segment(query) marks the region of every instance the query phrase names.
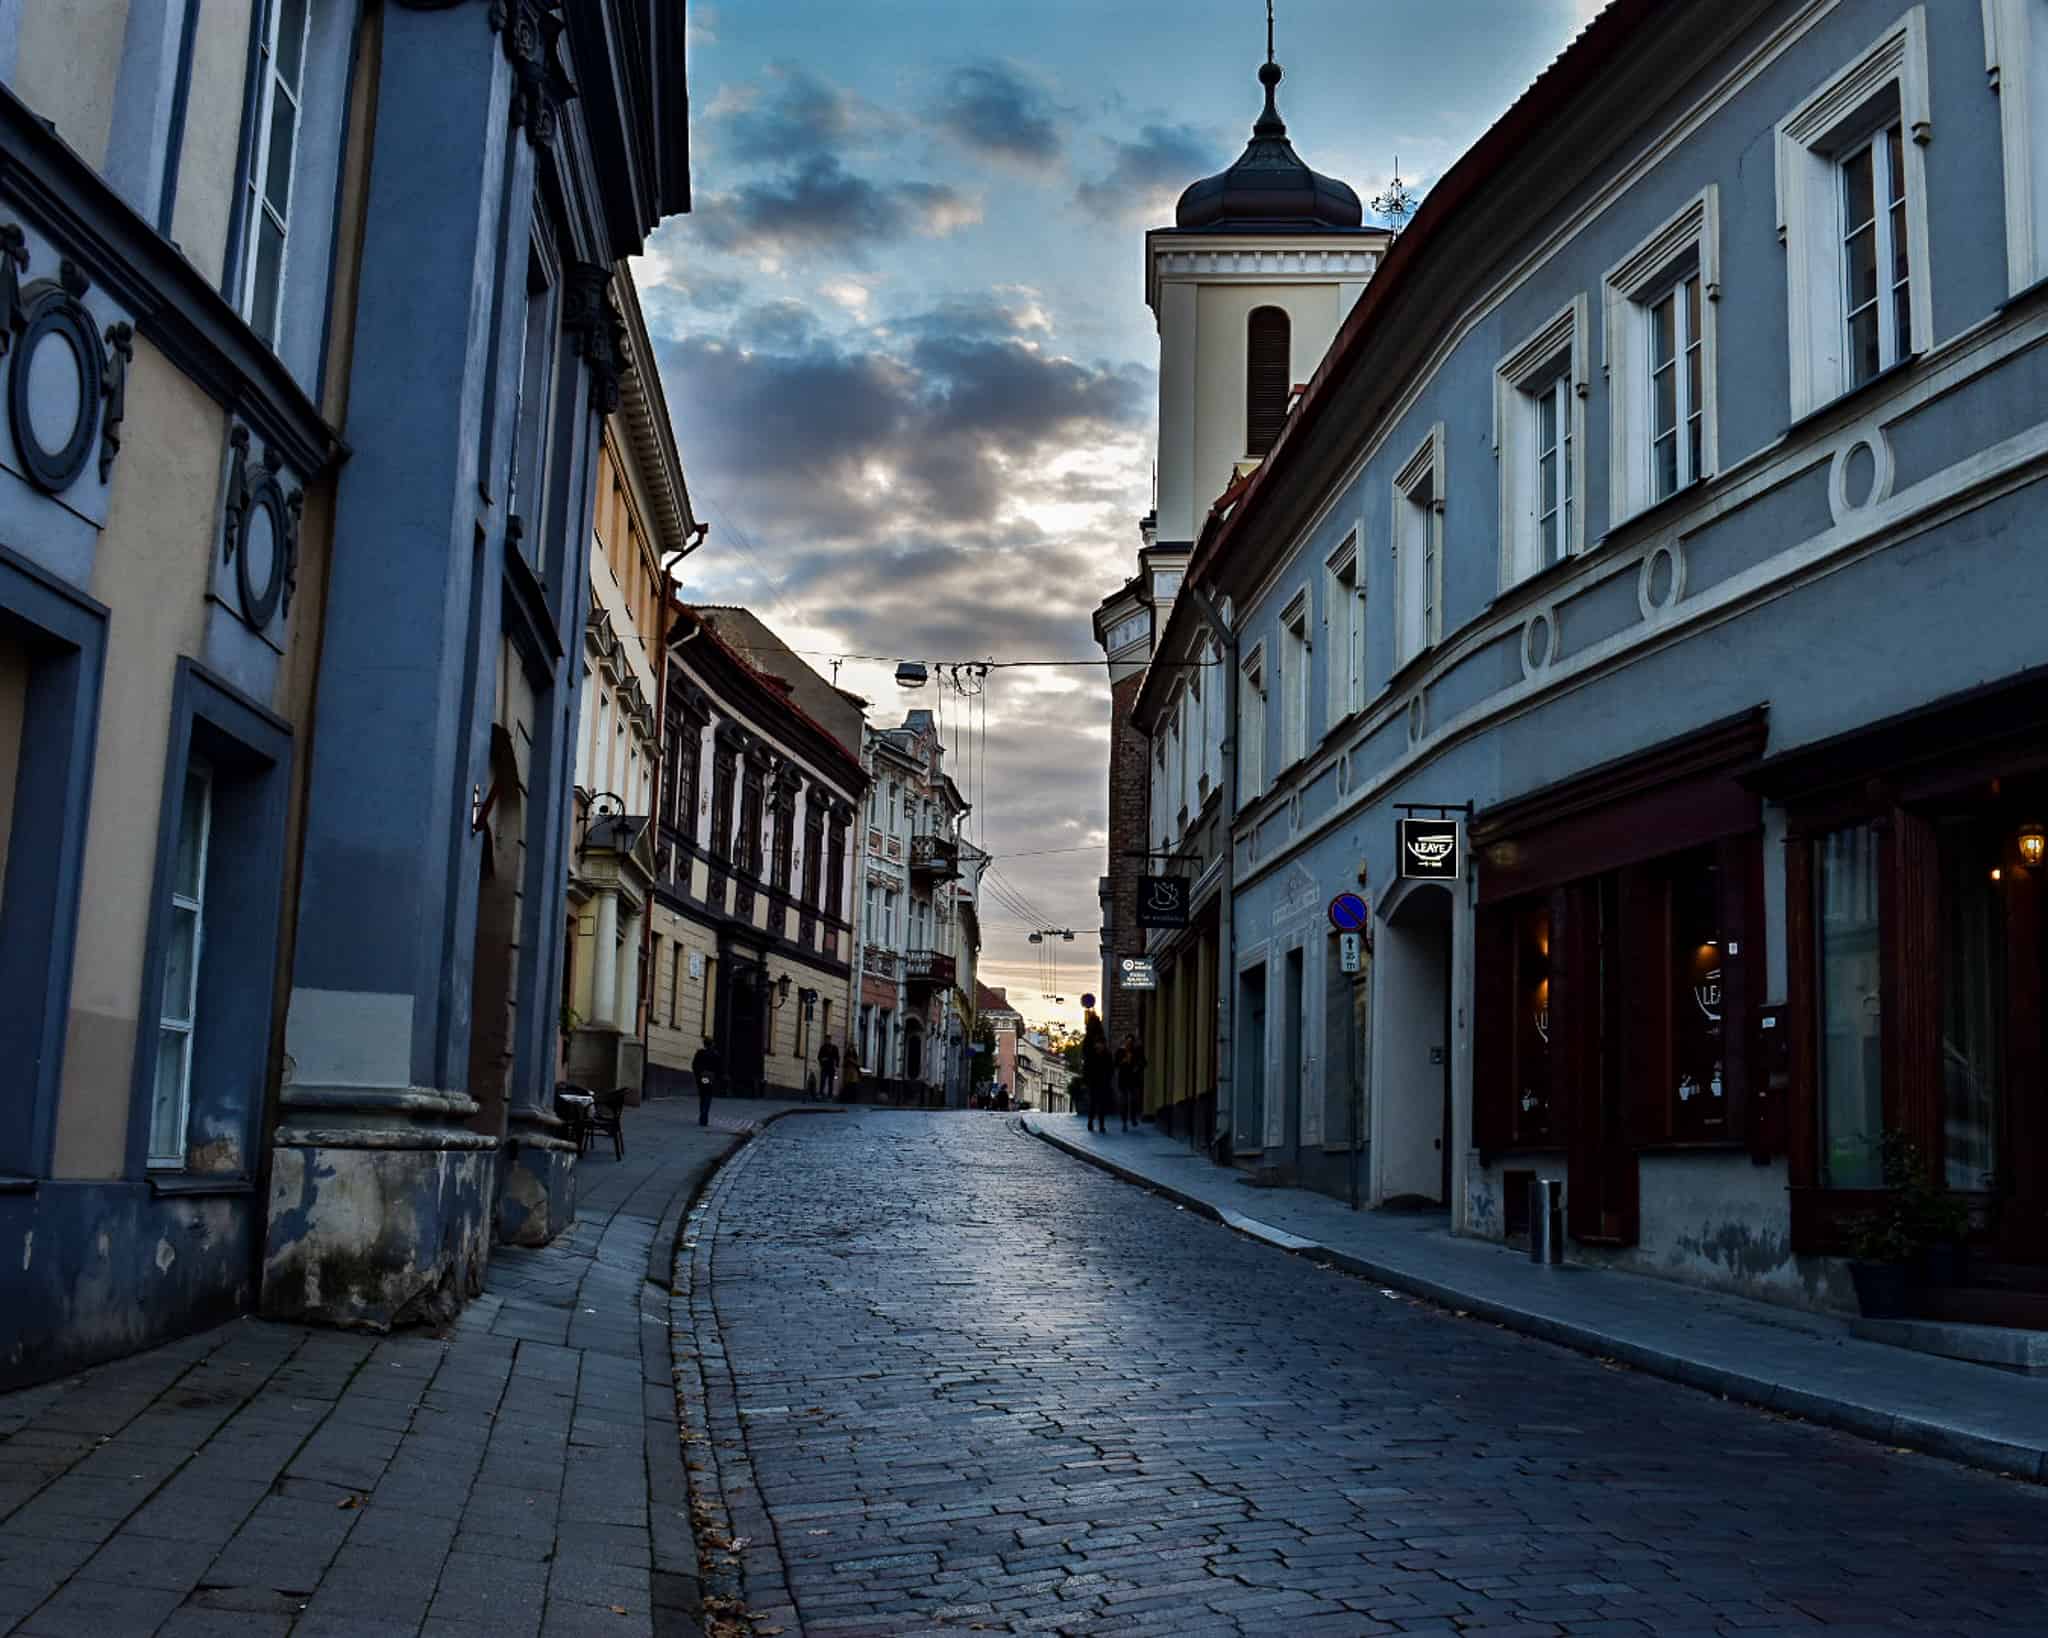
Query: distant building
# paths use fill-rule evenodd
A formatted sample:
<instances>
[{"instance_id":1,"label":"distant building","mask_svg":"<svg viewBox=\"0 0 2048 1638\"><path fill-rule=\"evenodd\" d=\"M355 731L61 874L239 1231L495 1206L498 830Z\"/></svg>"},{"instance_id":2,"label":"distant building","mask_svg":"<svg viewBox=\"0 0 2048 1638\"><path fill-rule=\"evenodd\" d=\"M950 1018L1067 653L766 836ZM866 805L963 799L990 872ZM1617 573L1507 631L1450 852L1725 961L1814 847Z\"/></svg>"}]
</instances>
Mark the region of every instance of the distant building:
<instances>
[{"instance_id":1,"label":"distant building","mask_svg":"<svg viewBox=\"0 0 2048 1638\"><path fill-rule=\"evenodd\" d=\"M863 1082L875 1096L931 1106L964 1107L971 1082L969 1063L974 1020L973 985L980 944L977 892L987 856L960 835L968 807L947 771L933 712L920 708L895 729L867 730L868 797L861 907L861 973L855 1041Z\"/></svg>"},{"instance_id":2,"label":"distant building","mask_svg":"<svg viewBox=\"0 0 2048 1638\"><path fill-rule=\"evenodd\" d=\"M625 1087L636 1103L642 1091L648 1002L665 951L652 928L656 862L654 823L661 743L657 725L668 602L663 589L676 563L701 540L659 379L651 370L626 379L619 409L607 419L598 467L590 562L590 612L585 624L562 1001L563 1077L576 1085L603 1090ZM651 352L631 277L622 265L614 280L614 296L636 354Z\"/></svg>"},{"instance_id":3,"label":"distant building","mask_svg":"<svg viewBox=\"0 0 2048 1638\"><path fill-rule=\"evenodd\" d=\"M798 704L799 687L753 664L734 643L758 650L765 628L742 610L706 612L675 603L668 634L663 757L654 861L655 897L646 1080L649 1093L672 1094L694 1087L690 1060L708 1038L724 1060L727 1090L743 1096L802 1093L826 1039L844 1049L850 1013L853 937L852 832L865 783L857 753L844 742L846 701L820 679L811 678L838 704L839 719L829 728Z\"/></svg>"}]
</instances>

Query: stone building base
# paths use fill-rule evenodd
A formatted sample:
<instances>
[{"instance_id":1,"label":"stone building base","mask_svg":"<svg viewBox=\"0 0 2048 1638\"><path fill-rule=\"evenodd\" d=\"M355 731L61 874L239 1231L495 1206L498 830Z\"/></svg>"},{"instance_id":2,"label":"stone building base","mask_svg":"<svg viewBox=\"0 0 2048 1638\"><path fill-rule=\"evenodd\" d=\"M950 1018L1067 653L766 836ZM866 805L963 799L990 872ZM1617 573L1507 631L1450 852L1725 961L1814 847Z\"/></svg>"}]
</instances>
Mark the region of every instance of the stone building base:
<instances>
[{"instance_id":1,"label":"stone building base","mask_svg":"<svg viewBox=\"0 0 2048 1638\"><path fill-rule=\"evenodd\" d=\"M290 1142L283 1133L274 1152L260 1309L269 1318L376 1330L451 1317L469 1297L480 1293L489 1251L497 1144L492 1138L448 1132L437 1147L371 1148L326 1141Z\"/></svg>"},{"instance_id":2,"label":"stone building base","mask_svg":"<svg viewBox=\"0 0 2048 1638\"><path fill-rule=\"evenodd\" d=\"M570 1226L575 1217L577 1153L564 1140L527 1137L510 1142L499 1161L495 1235L501 1244L532 1247L543 1245Z\"/></svg>"}]
</instances>

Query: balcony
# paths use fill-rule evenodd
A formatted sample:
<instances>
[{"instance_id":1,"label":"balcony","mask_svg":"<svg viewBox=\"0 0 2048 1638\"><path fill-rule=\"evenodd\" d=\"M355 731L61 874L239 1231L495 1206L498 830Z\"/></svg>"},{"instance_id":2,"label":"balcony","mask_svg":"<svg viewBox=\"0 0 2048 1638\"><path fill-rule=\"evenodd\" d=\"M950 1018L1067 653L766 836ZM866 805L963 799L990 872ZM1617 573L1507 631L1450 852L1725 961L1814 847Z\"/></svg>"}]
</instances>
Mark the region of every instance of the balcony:
<instances>
[{"instance_id":1,"label":"balcony","mask_svg":"<svg viewBox=\"0 0 2048 1638\"><path fill-rule=\"evenodd\" d=\"M896 952L871 946L863 952L862 963L864 971L871 976L892 981L901 977L903 958Z\"/></svg>"},{"instance_id":2,"label":"balcony","mask_svg":"<svg viewBox=\"0 0 2048 1638\"><path fill-rule=\"evenodd\" d=\"M958 844L955 839L935 834L926 834L912 837L910 867L914 877L936 882L954 879L960 874Z\"/></svg>"},{"instance_id":3,"label":"balcony","mask_svg":"<svg viewBox=\"0 0 2048 1638\"><path fill-rule=\"evenodd\" d=\"M955 960L951 955L929 950L912 950L905 959L905 977L912 988L930 988L953 985L955 978Z\"/></svg>"}]
</instances>

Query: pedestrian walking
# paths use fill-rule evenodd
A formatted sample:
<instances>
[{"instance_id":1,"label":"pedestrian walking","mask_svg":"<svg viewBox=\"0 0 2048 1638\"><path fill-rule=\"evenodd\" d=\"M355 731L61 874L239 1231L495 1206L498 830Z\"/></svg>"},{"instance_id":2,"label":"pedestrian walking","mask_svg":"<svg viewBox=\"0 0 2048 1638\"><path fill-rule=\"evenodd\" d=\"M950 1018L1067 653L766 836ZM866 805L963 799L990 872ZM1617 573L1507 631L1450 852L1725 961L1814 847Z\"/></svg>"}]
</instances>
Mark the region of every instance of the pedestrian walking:
<instances>
[{"instance_id":1,"label":"pedestrian walking","mask_svg":"<svg viewBox=\"0 0 2048 1638\"><path fill-rule=\"evenodd\" d=\"M1085 1017L1081 1070L1088 1120L1088 1130L1107 1132L1107 1121L1113 1093L1115 1067L1104 1026L1098 1014L1090 1008Z\"/></svg>"},{"instance_id":2,"label":"pedestrian walking","mask_svg":"<svg viewBox=\"0 0 2048 1638\"><path fill-rule=\"evenodd\" d=\"M699 1126L708 1126L712 1099L723 1070L722 1060L711 1039L707 1036L692 1061L692 1072L696 1082L700 1106Z\"/></svg>"},{"instance_id":3,"label":"pedestrian walking","mask_svg":"<svg viewBox=\"0 0 2048 1638\"><path fill-rule=\"evenodd\" d=\"M837 1078L840 1062L839 1050L829 1038L821 1046L818 1053L819 1087L820 1093L824 1101L831 1101L837 1096Z\"/></svg>"},{"instance_id":4,"label":"pedestrian walking","mask_svg":"<svg viewBox=\"0 0 2048 1638\"><path fill-rule=\"evenodd\" d=\"M1117 1098L1123 1131L1129 1131L1139 1118L1147 1060L1135 1035L1127 1035L1117 1054L1115 1072Z\"/></svg>"}]
</instances>

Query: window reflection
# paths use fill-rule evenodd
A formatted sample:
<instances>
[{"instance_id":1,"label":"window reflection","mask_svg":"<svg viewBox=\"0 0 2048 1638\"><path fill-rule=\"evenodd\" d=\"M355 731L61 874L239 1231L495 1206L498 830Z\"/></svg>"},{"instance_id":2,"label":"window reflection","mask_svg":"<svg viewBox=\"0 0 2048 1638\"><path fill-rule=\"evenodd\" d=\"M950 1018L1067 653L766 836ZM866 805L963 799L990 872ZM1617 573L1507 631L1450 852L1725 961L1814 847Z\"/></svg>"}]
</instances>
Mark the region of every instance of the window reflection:
<instances>
[{"instance_id":1,"label":"window reflection","mask_svg":"<svg viewBox=\"0 0 2048 1638\"><path fill-rule=\"evenodd\" d=\"M1871 826L1859 824L1822 837L1816 857L1819 1040L1823 1183L1834 1188L1874 1188L1882 1183L1878 1144L1883 1128L1880 1036L1878 838Z\"/></svg>"}]
</instances>

